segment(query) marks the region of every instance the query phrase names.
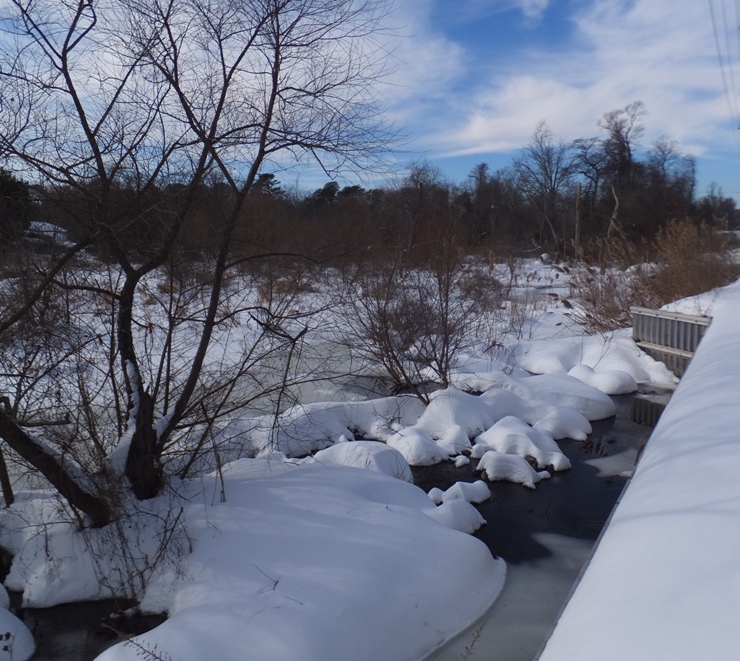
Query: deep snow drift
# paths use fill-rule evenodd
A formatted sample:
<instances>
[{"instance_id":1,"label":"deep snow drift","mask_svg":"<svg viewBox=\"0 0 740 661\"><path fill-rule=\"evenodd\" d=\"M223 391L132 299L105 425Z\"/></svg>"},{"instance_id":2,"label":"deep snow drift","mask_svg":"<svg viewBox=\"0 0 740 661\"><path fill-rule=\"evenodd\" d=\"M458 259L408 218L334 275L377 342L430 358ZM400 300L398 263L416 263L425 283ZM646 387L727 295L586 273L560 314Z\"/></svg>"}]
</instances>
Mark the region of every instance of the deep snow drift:
<instances>
[{"instance_id":1,"label":"deep snow drift","mask_svg":"<svg viewBox=\"0 0 740 661\"><path fill-rule=\"evenodd\" d=\"M438 510L424 492L403 481L370 470L314 465L292 468L277 476L265 460L238 460L225 473L226 503L192 505L188 513L189 529L198 540L185 572L178 576L167 573L154 582L143 605L152 609L168 608L171 616L163 625L128 645L119 645L100 656L101 661L137 658L142 650L163 649L172 659L405 659L414 660L464 626L478 612L488 607L502 587L505 571L502 560L494 560L482 542L439 524ZM453 501L462 506L474 517L478 513L466 501Z\"/></svg>"}]
</instances>

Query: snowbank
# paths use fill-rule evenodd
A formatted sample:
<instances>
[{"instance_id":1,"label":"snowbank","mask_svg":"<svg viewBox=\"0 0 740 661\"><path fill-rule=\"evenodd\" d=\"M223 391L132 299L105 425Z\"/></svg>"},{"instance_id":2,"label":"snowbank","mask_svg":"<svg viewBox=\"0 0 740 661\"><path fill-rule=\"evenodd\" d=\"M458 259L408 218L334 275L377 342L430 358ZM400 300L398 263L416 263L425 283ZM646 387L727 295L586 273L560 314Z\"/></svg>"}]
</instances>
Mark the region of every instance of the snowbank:
<instances>
[{"instance_id":1,"label":"snowbank","mask_svg":"<svg viewBox=\"0 0 740 661\"><path fill-rule=\"evenodd\" d=\"M318 452L313 456L305 459L302 463L307 465L314 463L324 465L347 466L371 470L412 483L413 479L409 466L401 453L385 444L374 441L345 441Z\"/></svg>"},{"instance_id":2,"label":"snowbank","mask_svg":"<svg viewBox=\"0 0 740 661\"><path fill-rule=\"evenodd\" d=\"M740 525L740 502L737 475L740 458L740 407L738 403L738 376L740 372L740 281L721 292L713 307L714 320L647 445L634 476L605 533L599 547L545 649L540 661L652 661L656 659L734 661L739 657L735 637L740 602Z\"/></svg>"},{"instance_id":3,"label":"snowbank","mask_svg":"<svg viewBox=\"0 0 740 661\"><path fill-rule=\"evenodd\" d=\"M608 394L615 395L635 391L638 383L648 382L666 384L676 384L676 378L663 364L652 359L640 350L631 338L631 329L624 329L604 335L586 336L555 339L548 343L537 341L524 342L516 348L514 354L520 367L534 374L570 374Z\"/></svg>"},{"instance_id":4,"label":"snowbank","mask_svg":"<svg viewBox=\"0 0 740 661\"><path fill-rule=\"evenodd\" d=\"M152 610L169 609L170 619L154 630L102 653L98 661L121 661L139 658L144 651L158 650L179 661L267 659L271 661L375 661L379 659L415 661L478 617L495 599L503 585L506 565L493 557L481 541L457 531L481 525L480 514L465 500L453 500L437 509L423 491L403 481L366 469L304 465L280 474L255 477L255 462L235 463L225 475L226 503L191 505L187 517L195 543L186 571L178 575L168 571L150 585L143 606Z\"/></svg>"}]
</instances>

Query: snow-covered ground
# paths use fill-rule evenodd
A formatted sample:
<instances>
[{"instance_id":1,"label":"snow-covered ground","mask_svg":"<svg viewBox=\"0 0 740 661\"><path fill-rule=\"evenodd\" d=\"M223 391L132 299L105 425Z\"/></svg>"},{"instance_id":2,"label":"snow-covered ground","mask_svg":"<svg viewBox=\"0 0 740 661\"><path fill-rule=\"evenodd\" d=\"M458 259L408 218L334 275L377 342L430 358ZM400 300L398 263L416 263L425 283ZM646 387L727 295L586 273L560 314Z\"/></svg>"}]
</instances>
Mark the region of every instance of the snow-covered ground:
<instances>
[{"instance_id":1,"label":"snow-covered ground","mask_svg":"<svg viewBox=\"0 0 740 661\"><path fill-rule=\"evenodd\" d=\"M740 332L740 282L723 290L672 306L675 311L710 313L714 320L650 439L632 479L578 587L563 614L540 661L649 661L656 659L734 661L739 657L735 635L740 604L740 491L737 474L740 463Z\"/></svg>"},{"instance_id":2,"label":"snow-covered ground","mask_svg":"<svg viewBox=\"0 0 740 661\"><path fill-rule=\"evenodd\" d=\"M473 505L491 496L485 480L509 480L533 489L554 471L566 471L570 464L556 443L561 438L585 439L593 421L614 415L614 405L608 395L633 391L639 383L673 384L673 376L634 345L627 330L592 338L581 335L555 299L546 300L517 325L508 347L494 354L477 349L475 343L460 357L449 388L435 392L427 406L410 396L327 402L320 396L282 412L276 424L273 416L234 418L216 432L225 463L222 469L174 484L172 492L148 505L152 510L118 523L115 531L76 531L73 519L65 522L60 504L38 492L20 493L16 504L0 514L0 543L16 555L6 586L24 592L24 605L39 606L129 593L125 575L140 568L148 580L141 608L170 614L164 625L102 653L100 661L121 661L147 656L182 661L208 658L336 661L371 659L418 660L479 618L495 601L505 581L507 567L470 534L485 523ZM409 465L430 465L440 461L467 462L477 458L481 481L427 494L411 484ZM173 539L151 539L146 530L164 511L173 525L153 528L173 535ZM556 275L540 267L532 281L557 290L564 286ZM180 554L160 562L165 541Z\"/></svg>"}]
</instances>

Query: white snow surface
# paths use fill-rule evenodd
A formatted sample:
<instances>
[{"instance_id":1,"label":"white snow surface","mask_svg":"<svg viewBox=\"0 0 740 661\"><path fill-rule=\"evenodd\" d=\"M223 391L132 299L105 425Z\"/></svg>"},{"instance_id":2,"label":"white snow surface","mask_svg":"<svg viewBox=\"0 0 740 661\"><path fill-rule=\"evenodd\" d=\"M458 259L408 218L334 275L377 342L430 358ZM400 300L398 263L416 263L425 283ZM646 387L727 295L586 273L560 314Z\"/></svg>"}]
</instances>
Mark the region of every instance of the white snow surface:
<instances>
[{"instance_id":1,"label":"white snow surface","mask_svg":"<svg viewBox=\"0 0 740 661\"><path fill-rule=\"evenodd\" d=\"M562 453L554 440L540 431L531 427L521 420L513 416L508 416L501 419L488 430L476 438L474 456L481 457L490 449L500 453L517 455L525 459L529 458L533 459L539 469L545 469L551 466L556 472L571 468L570 460Z\"/></svg>"},{"instance_id":2,"label":"white snow surface","mask_svg":"<svg viewBox=\"0 0 740 661\"><path fill-rule=\"evenodd\" d=\"M6 589L0 584L0 661L28 661L33 655L36 649L35 641L31 632L21 620L14 614L10 612L10 599Z\"/></svg>"},{"instance_id":3,"label":"white snow surface","mask_svg":"<svg viewBox=\"0 0 740 661\"><path fill-rule=\"evenodd\" d=\"M445 502L428 512L429 516L443 525L463 533L473 533L486 523L478 511L468 501L456 499Z\"/></svg>"},{"instance_id":4,"label":"white snow surface","mask_svg":"<svg viewBox=\"0 0 740 661\"><path fill-rule=\"evenodd\" d=\"M150 507L103 529L81 531L67 508L45 491L19 493L15 504L0 512L0 544L16 554L6 586L22 591L25 606L47 606L70 601L130 595L125 572L140 571L147 578L152 559L159 557L160 514L180 517L188 536L180 540L181 555L155 566L141 605L147 611L166 611L170 618L158 628L102 653L101 661L121 661L150 656L182 661L217 659L224 661L334 661L384 659L416 661L485 613L501 589L506 571L503 561L492 558L485 546L469 534L485 523L473 504L491 496L486 482L462 483L429 496L410 482L409 465L420 466L451 460L459 467L480 456L477 468L488 481L507 480L532 488L551 473L531 468L524 456L557 470L566 470L568 460L557 447L558 438L585 440L593 422L616 413L608 393L629 391L635 382L674 383L670 373L635 347L627 331L589 338L574 335L562 312L538 290L545 303L535 316L511 330L512 347L495 356L472 343L453 373L450 387L432 394L428 406L410 395L360 401L354 392L344 401L322 401L339 390L326 384L278 416L252 414L216 424L212 441L219 446L221 473L209 473L216 466L209 454L199 459L188 482L173 481L173 491L141 507ZM565 283L539 265L531 280L551 289L566 289ZM243 349L237 335L221 345L224 356ZM127 554L120 553L120 535L125 539Z\"/></svg>"},{"instance_id":5,"label":"white snow surface","mask_svg":"<svg viewBox=\"0 0 740 661\"><path fill-rule=\"evenodd\" d=\"M639 349L631 337L631 329L625 329L603 335L568 337L555 339L548 343L535 340L521 343L514 351L519 366L529 372L536 374L569 374L574 368L583 366L604 377L610 376L611 372L625 373L631 377L634 382L648 382L668 384L675 384L678 380L664 365L653 360ZM604 391L608 394L620 394L633 391L626 388L632 384L622 374L612 375L613 387L606 377L602 382ZM586 378L586 383L595 379L591 371L577 370L575 376L580 379L582 373Z\"/></svg>"},{"instance_id":6,"label":"white snow surface","mask_svg":"<svg viewBox=\"0 0 740 661\"><path fill-rule=\"evenodd\" d=\"M7 590L0 584L0 661L28 661L33 655L36 649L35 641L31 632L25 624L14 614L9 611L10 601Z\"/></svg>"},{"instance_id":7,"label":"white snow surface","mask_svg":"<svg viewBox=\"0 0 740 661\"><path fill-rule=\"evenodd\" d=\"M304 465L285 472L257 477L254 459L234 463L225 476L227 499L226 503L193 505L187 510L190 529L197 538L185 574L167 572L150 584L143 606L151 610L168 609L171 616L164 624L126 644L120 644L98 656L99 661L121 661L139 658L142 649L166 651L169 658L185 661L254 659L321 661L396 659L401 661L418 659L462 628L494 601L505 579L505 563L493 558L483 543L457 529L472 530L483 523L474 507L465 501L453 501L438 509L418 487L373 471L354 468Z\"/></svg>"},{"instance_id":8,"label":"white snow surface","mask_svg":"<svg viewBox=\"0 0 740 661\"><path fill-rule=\"evenodd\" d=\"M0 661L28 661L33 655L36 649L34 638L30 631L23 622L5 607L0 608Z\"/></svg>"},{"instance_id":9,"label":"white snow surface","mask_svg":"<svg viewBox=\"0 0 740 661\"><path fill-rule=\"evenodd\" d=\"M412 483L413 477L409 465L401 453L384 443L373 441L345 441L320 451L301 462L305 464L317 463L323 465L347 466L371 470Z\"/></svg>"},{"instance_id":10,"label":"white snow surface","mask_svg":"<svg viewBox=\"0 0 740 661\"><path fill-rule=\"evenodd\" d=\"M481 503L490 498L491 494L490 490L484 481L480 480L472 483L462 482L458 481L446 490L444 491L436 487L430 490L429 496L437 505L455 500L463 500L474 503Z\"/></svg>"},{"instance_id":11,"label":"white snow surface","mask_svg":"<svg viewBox=\"0 0 740 661\"><path fill-rule=\"evenodd\" d=\"M534 489L536 484L543 479L551 478L549 471L535 471L522 456L503 453L488 449L482 456L475 470L484 472L489 481L508 481L519 483L528 488Z\"/></svg>"},{"instance_id":12,"label":"white snow surface","mask_svg":"<svg viewBox=\"0 0 740 661\"><path fill-rule=\"evenodd\" d=\"M740 604L740 524L740 503L737 474L740 463L740 408L738 401L738 376L740 372L740 282L711 295L713 321L648 443L629 486L619 504L591 562L545 649L540 661L652 661L656 659L734 661L739 657L735 635ZM697 310L683 306L682 310L696 314Z\"/></svg>"},{"instance_id":13,"label":"white snow surface","mask_svg":"<svg viewBox=\"0 0 740 661\"><path fill-rule=\"evenodd\" d=\"M398 451L405 458L409 465L418 466L428 466L436 464L449 458L448 453L434 441L427 431L414 425L401 430L386 441L387 445Z\"/></svg>"}]
</instances>

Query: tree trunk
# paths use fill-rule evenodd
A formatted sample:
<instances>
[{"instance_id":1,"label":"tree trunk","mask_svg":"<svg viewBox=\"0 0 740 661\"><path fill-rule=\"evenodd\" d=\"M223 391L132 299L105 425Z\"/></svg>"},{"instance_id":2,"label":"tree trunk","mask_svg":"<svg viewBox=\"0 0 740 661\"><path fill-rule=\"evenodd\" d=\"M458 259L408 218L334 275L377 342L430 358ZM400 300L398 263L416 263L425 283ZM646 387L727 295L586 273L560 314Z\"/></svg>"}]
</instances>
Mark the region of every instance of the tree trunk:
<instances>
[{"instance_id":1,"label":"tree trunk","mask_svg":"<svg viewBox=\"0 0 740 661\"><path fill-rule=\"evenodd\" d=\"M139 406L135 421L135 425L127 457L125 473L137 498L141 500L152 498L158 495L164 485L162 470L155 448L157 443L157 436L153 427L154 417L154 406L152 397L147 391L140 396Z\"/></svg>"},{"instance_id":2,"label":"tree trunk","mask_svg":"<svg viewBox=\"0 0 740 661\"><path fill-rule=\"evenodd\" d=\"M126 378L126 384L129 401L129 425L133 425L132 435L126 462L125 473L136 497L142 500L154 497L159 493L164 484L161 467L156 449L157 443L157 435L154 429L154 403L152 394L143 385L138 365L132 331L133 307L135 293L141 274L134 272L128 274L120 295L119 304L117 335L122 368Z\"/></svg>"},{"instance_id":3,"label":"tree trunk","mask_svg":"<svg viewBox=\"0 0 740 661\"><path fill-rule=\"evenodd\" d=\"M94 527L101 527L110 522L111 516L110 508L105 500L84 490L65 469L61 461L53 456L22 429L7 412L0 410L0 436L10 447L35 468L54 486L70 505L91 517Z\"/></svg>"},{"instance_id":4,"label":"tree trunk","mask_svg":"<svg viewBox=\"0 0 740 661\"><path fill-rule=\"evenodd\" d=\"M4 456L0 448L0 483L6 507L10 507L14 501L14 494L7 467Z\"/></svg>"},{"instance_id":5,"label":"tree trunk","mask_svg":"<svg viewBox=\"0 0 740 661\"><path fill-rule=\"evenodd\" d=\"M622 235L623 233L620 223L618 219L619 201L616 191L614 186L612 185L611 189L615 201L615 205L611 216L610 221L607 232L607 238L611 238L612 234L616 232Z\"/></svg>"}]
</instances>

